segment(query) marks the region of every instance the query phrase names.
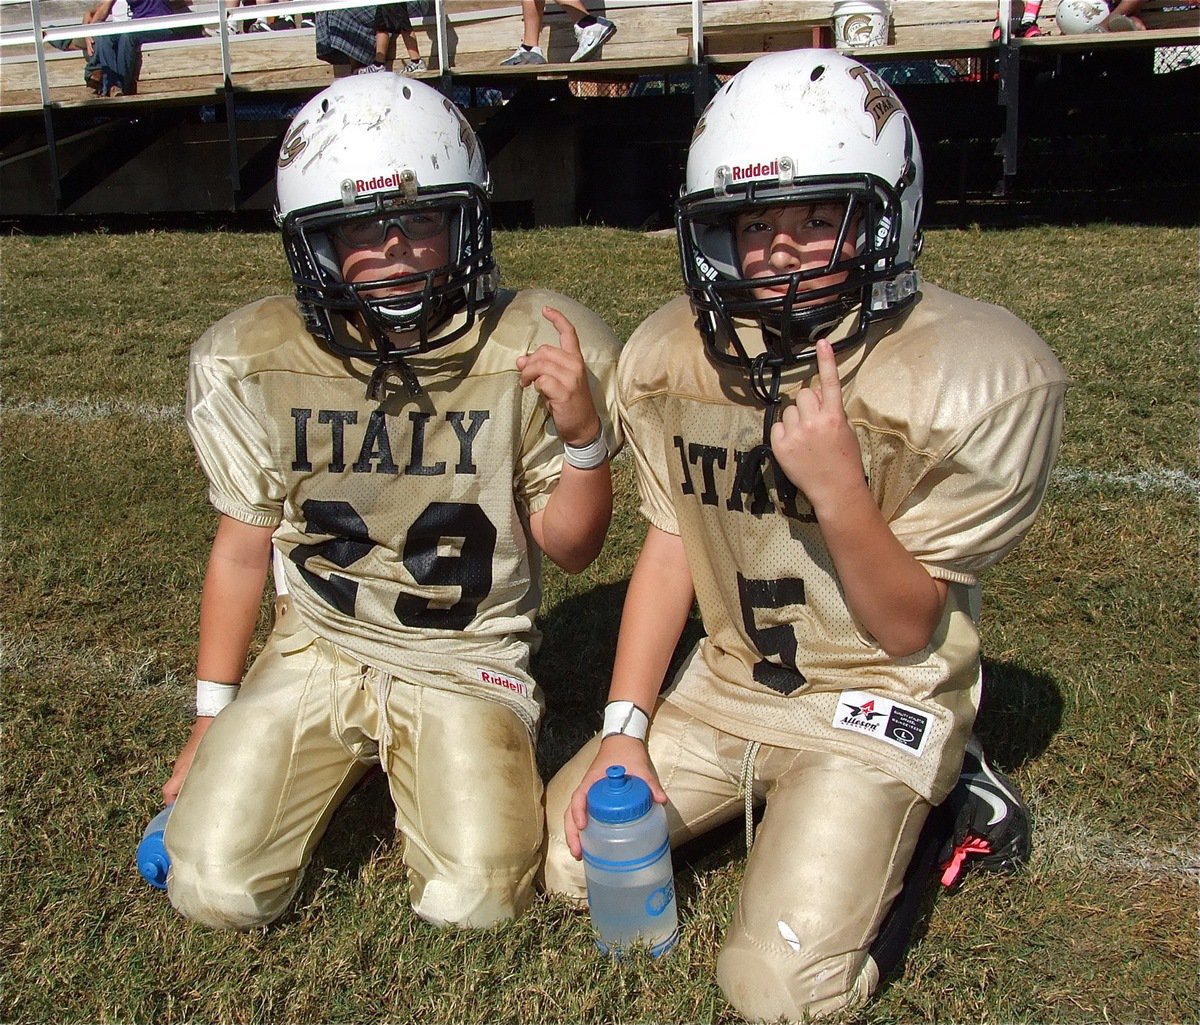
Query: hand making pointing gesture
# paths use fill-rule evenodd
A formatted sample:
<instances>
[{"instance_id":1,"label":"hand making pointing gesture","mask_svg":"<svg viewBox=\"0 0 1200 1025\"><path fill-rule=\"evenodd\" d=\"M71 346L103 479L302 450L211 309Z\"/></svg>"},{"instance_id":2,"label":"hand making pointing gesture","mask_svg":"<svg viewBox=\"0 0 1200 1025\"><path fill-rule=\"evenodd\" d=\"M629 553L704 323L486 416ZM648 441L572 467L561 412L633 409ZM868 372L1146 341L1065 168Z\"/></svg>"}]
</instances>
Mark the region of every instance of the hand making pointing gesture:
<instances>
[{"instance_id":1,"label":"hand making pointing gesture","mask_svg":"<svg viewBox=\"0 0 1200 1025\"><path fill-rule=\"evenodd\" d=\"M789 478L805 495L817 513L851 491L865 486L859 443L845 413L837 364L831 344L825 339L816 343L818 373L809 386L800 390L794 404L785 408L780 419L771 429L771 447L780 466Z\"/></svg>"},{"instance_id":2,"label":"hand making pointing gesture","mask_svg":"<svg viewBox=\"0 0 1200 1025\"><path fill-rule=\"evenodd\" d=\"M517 361L522 387L532 385L542 397L552 418L559 437L565 445L585 446L598 436L601 426L588 385L587 369L583 359L576 330L566 316L558 310L548 306L543 308L542 314L559 332L559 346L543 344L531 354L518 357Z\"/></svg>"}]
</instances>

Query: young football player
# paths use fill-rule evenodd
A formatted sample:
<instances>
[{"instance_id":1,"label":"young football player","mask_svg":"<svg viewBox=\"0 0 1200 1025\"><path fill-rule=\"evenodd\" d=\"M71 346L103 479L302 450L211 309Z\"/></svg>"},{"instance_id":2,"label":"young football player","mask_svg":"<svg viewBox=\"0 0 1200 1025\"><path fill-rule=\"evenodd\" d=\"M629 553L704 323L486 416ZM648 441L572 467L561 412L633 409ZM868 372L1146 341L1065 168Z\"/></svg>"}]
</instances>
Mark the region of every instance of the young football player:
<instances>
[{"instance_id":1,"label":"young football player","mask_svg":"<svg viewBox=\"0 0 1200 1025\"><path fill-rule=\"evenodd\" d=\"M512 918L529 902L543 840L542 788L534 758L534 739L543 702L528 663L537 638L541 553L572 573L586 567L602 549L612 505L608 457L618 447L615 410L616 337L596 315L560 294L497 288L484 155L470 126L450 101L418 81L384 73L339 80L302 107L285 135L277 170L278 215L296 296L264 298L224 318L196 343L191 354L186 418L220 519L201 598L196 723L162 795L175 803L165 838L172 865L169 898L182 914L215 927L244 929L270 922L286 908L334 811L353 786L377 763L387 774L416 914L433 923L483 927ZM242 678L272 553L278 578L275 624L263 650Z\"/></svg>"},{"instance_id":2,"label":"young football player","mask_svg":"<svg viewBox=\"0 0 1200 1025\"><path fill-rule=\"evenodd\" d=\"M602 732L556 774L547 791L547 888L577 898L585 895L579 840L589 785L615 763L646 779L667 810L674 845L766 804L715 972L732 1007L749 1019L801 1019L855 1005L870 996L895 954L898 923L887 923L930 809L947 798L959 777L980 694L979 637L971 613L980 572L1016 546L1038 512L1058 445L1066 378L1045 342L1008 312L922 283L913 266L921 245L922 159L910 118L886 83L865 66L831 51L803 50L760 57L719 90L696 126L677 214L686 297L667 304L638 327L621 356L618 388L622 420L635 458L648 533L629 585ZM695 598L707 632L660 699L659 689ZM910 926L920 901L905 904Z\"/></svg>"}]
</instances>

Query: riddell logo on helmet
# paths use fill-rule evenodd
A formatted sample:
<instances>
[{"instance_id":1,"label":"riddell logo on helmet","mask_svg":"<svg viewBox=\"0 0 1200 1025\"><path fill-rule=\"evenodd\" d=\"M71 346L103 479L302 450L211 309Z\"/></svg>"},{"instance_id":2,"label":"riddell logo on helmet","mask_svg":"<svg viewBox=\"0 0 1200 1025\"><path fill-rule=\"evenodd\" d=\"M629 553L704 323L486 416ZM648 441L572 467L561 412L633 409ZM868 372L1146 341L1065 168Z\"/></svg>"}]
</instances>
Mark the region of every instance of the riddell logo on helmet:
<instances>
[{"instance_id":1,"label":"riddell logo on helmet","mask_svg":"<svg viewBox=\"0 0 1200 1025\"><path fill-rule=\"evenodd\" d=\"M402 172L394 171L387 175L380 175L367 179L355 179L355 192L361 194L367 192L398 188L402 186Z\"/></svg>"},{"instance_id":2,"label":"riddell logo on helmet","mask_svg":"<svg viewBox=\"0 0 1200 1025\"><path fill-rule=\"evenodd\" d=\"M768 177L777 177L779 173L779 165L776 159L768 163L756 162L741 166L735 166L731 168L732 182L738 182L753 178Z\"/></svg>"}]
</instances>

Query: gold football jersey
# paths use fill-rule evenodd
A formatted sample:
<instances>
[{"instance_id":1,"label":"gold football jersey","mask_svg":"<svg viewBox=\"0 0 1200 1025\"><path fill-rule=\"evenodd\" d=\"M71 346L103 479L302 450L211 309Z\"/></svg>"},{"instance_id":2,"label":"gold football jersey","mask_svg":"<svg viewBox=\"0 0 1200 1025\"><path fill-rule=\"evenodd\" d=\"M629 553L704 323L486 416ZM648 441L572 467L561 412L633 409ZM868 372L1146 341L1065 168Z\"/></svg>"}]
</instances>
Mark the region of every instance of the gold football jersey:
<instances>
[{"instance_id":1,"label":"gold football jersey","mask_svg":"<svg viewBox=\"0 0 1200 1025\"><path fill-rule=\"evenodd\" d=\"M521 388L516 359L543 344L559 345L557 331L540 313L546 304L560 309L577 329L596 405L612 454L621 446L614 388L619 341L598 316L563 295L539 290L503 291L471 331L447 346L408 360L422 386L416 397L392 380L382 402L365 397L371 366L337 357L310 336L292 298L272 297L246 306L219 322L192 346L186 419L217 511L243 522L275 527L274 545L283 558L284 580L304 624L360 661L411 682L449 689L467 688L513 707L534 731L543 703L528 670L540 593L540 553L527 526L529 516L546 505L562 470L562 443L546 429L553 424L535 388ZM344 318L336 317L339 329L354 332Z\"/></svg>"},{"instance_id":2,"label":"gold football jersey","mask_svg":"<svg viewBox=\"0 0 1200 1025\"><path fill-rule=\"evenodd\" d=\"M943 618L926 650L899 659L888 656L850 613L816 519L804 496L770 463L746 492L737 487L739 469L763 438L764 406L750 394L745 370L708 359L686 298L672 301L638 327L622 355L619 373L621 413L638 469L642 513L656 526L684 539L707 635L698 651L705 669L681 674L671 697L693 715L736 736L780 746L819 746L873 763L936 802L952 787L979 699L979 640L970 611L979 573L1014 547L1030 526L1042 500L1059 442L1066 377L1054 354L1032 330L1006 311L925 284L918 301L906 314L873 326L865 342L838 356L845 409L856 432L871 492L899 541L935 576L951 585ZM815 366L786 371L780 392L788 402L815 377Z\"/></svg>"}]
</instances>

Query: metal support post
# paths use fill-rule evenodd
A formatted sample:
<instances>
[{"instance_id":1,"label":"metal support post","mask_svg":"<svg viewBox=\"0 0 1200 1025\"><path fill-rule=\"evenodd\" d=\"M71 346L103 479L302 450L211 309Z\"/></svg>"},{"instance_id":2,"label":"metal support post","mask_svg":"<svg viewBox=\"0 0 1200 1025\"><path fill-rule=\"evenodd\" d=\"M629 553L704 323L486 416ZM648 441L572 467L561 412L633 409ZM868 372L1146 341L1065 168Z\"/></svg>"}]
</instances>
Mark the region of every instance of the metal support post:
<instances>
[{"instance_id":1,"label":"metal support post","mask_svg":"<svg viewBox=\"0 0 1200 1025\"><path fill-rule=\"evenodd\" d=\"M435 0L434 8L435 20L435 30L437 42L439 79L437 88L448 98L452 97L452 75L448 50L447 14L445 7L445 0Z\"/></svg>"},{"instance_id":2,"label":"metal support post","mask_svg":"<svg viewBox=\"0 0 1200 1025\"><path fill-rule=\"evenodd\" d=\"M693 66L693 76L694 108L697 118L701 115L706 107L710 98L709 71L704 53L703 0L692 0L691 62Z\"/></svg>"},{"instance_id":3,"label":"metal support post","mask_svg":"<svg viewBox=\"0 0 1200 1025\"><path fill-rule=\"evenodd\" d=\"M1018 45L1002 42L999 47L999 104L1005 108L1005 128L995 152L1002 158L1003 175L996 189L996 195L1001 196L1008 194L1008 187L1017 174L1020 139L1019 113L1021 60Z\"/></svg>"},{"instance_id":4,"label":"metal support post","mask_svg":"<svg viewBox=\"0 0 1200 1025\"><path fill-rule=\"evenodd\" d=\"M232 64L230 48L230 24L227 16L228 8L222 4L218 11L218 36L221 53L221 59L228 148L231 210L238 211L241 203L241 179L236 110L236 101L232 79Z\"/></svg>"},{"instance_id":5,"label":"metal support post","mask_svg":"<svg viewBox=\"0 0 1200 1025\"><path fill-rule=\"evenodd\" d=\"M242 191L236 110L236 98L232 87L227 84L224 94L230 174L231 194L231 209L236 212L240 207L242 199Z\"/></svg>"},{"instance_id":6,"label":"metal support post","mask_svg":"<svg viewBox=\"0 0 1200 1025\"><path fill-rule=\"evenodd\" d=\"M55 214L63 212L62 193L60 173L57 157L56 135L53 123L52 109L48 104L42 107L49 165L50 181Z\"/></svg>"},{"instance_id":7,"label":"metal support post","mask_svg":"<svg viewBox=\"0 0 1200 1025\"><path fill-rule=\"evenodd\" d=\"M55 212L62 213L62 192L60 174L57 156L57 142L54 128L52 107L44 54L42 46L42 30L38 1L30 0L31 21L35 43L39 85L42 102L42 110L45 129L52 195Z\"/></svg>"}]
</instances>

